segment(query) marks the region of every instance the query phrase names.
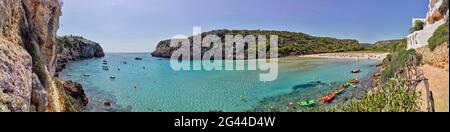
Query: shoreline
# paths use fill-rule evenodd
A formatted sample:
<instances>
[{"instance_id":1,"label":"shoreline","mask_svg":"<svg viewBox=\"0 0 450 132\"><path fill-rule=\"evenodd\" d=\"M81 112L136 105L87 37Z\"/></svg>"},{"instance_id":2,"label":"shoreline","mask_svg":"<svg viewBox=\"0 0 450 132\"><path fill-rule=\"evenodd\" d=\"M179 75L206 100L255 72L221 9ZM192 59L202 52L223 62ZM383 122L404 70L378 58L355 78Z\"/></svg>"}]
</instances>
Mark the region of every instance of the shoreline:
<instances>
[{"instance_id":1,"label":"shoreline","mask_svg":"<svg viewBox=\"0 0 450 132\"><path fill-rule=\"evenodd\" d=\"M323 53L319 54L303 55L297 57L304 58L319 58L336 59L354 59L373 60L382 60L386 58L389 53L385 53L367 52L341 52L337 53Z\"/></svg>"},{"instance_id":2,"label":"shoreline","mask_svg":"<svg viewBox=\"0 0 450 132\"><path fill-rule=\"evenodd\" d=\"M364 51L360 52L356 51L354 52L347 52L327 53L312 54L302 55L294 55L279 57L276 59L296 58L315 58L334 59L353 59L372 60L379 60L381 61L385 59L390 53L386 52L378 52ZM160 57L151 55L151 57L163 59L168 59L170 60L171 58ZM140 53L136 52L138 53L124 53L127 54L143 54L145 53ZM250 60L248 59L231 59L234 60ZM107 53L110 54L124 54L122 53ZM266 59L272 60L275 58L268 58ZM220 59L223 60L231 60L229 59Z\"/></svg>"}]
</instances>

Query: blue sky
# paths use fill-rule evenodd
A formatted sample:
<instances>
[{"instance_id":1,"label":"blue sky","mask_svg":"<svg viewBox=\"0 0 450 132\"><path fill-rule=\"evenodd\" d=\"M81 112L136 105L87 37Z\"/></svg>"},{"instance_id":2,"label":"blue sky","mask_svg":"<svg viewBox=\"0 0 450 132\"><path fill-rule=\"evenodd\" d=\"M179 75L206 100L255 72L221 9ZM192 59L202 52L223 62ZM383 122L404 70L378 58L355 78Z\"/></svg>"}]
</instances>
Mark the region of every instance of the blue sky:
<instances>
[{"instance_id":1,"label":"blue sky","mask_svg":"<svg viewBox=\"0 0 450 132\"><path fill-rule=\"evenodd\" d=\"M341 38L357 39L361 42L373 42L386 39L401 38L407 35L413 17L424 17L427 11L428 0L64 0L63 11L60 29L57 35L80 35L100 43L106 52L149 52L154 50L158 42L178 34L192 35L192 26L200 26L206 31L217 29L251 29L280 30L301 32L316 36L325 36Z\"/></svg>"}]
</instances>

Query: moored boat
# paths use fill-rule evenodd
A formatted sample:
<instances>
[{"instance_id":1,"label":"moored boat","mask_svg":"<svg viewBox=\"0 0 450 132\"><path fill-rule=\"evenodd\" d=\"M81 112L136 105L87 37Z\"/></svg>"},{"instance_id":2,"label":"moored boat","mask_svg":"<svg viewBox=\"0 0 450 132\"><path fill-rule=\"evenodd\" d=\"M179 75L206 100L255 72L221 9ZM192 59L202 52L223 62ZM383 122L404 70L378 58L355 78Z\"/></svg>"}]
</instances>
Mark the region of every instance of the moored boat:
<instances>
[{"instance_id":1,"label":"moored boat","mask_svg":"<svg viewBox=\"0 0 450 132\"><path fill-rule=\"evenodd\" d=\"M312 106L318 103L318 101L314 100L305 100L307 101L297 102L298 105L303 107Z\"/></svg>"},{"instance_id":2,"label":"moored boat","mask_svg":"<svg viewBox=\"0 0 450 132\"><path fill-rule=\"evenodd\" d=\"M335 92L331 93L330 93L325 96L321 98L320 97L320 101L325 102L330 102L334 99L336 94L335 93Z\"/></svg>"},{"instance_id":3,"label":"moored boat","mask_svg":"<svg viewBox=\"0 0 450 132\"><path fill-rule=\"evenodd\" d=\"M360 73L361 71L361 69L360 68L356 68L351 71L353 73Z\"/></svg>"}]
</instances>

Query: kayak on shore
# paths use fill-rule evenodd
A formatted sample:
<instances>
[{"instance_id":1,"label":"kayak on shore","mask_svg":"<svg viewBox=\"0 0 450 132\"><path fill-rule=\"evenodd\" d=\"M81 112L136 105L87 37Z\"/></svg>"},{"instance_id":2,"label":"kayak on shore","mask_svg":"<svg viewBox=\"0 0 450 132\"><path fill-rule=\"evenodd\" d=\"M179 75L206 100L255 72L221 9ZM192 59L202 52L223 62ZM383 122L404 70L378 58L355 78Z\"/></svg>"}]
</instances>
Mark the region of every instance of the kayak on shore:
<instances>
[{"instance_id":1,"label":"kayak on shore","mask_svg":"<svg viewBox=\"0 0 450 132\"><path fill-rule=\"evenodd\" d=\"M306 100L308 101L297 102L298 105L303 107L312 106L318 103L320 101L312 100Z\"/></svg>"}]
</instances>

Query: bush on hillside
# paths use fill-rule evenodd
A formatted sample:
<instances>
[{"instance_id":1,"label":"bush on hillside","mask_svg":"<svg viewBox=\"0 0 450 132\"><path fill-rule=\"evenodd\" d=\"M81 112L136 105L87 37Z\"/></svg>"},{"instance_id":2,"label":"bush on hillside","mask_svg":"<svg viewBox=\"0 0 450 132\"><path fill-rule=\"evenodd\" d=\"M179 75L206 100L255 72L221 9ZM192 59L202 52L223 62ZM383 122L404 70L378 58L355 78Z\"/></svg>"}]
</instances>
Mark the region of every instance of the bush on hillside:
<instances>
[{"instance_id":1,"label":"bush on hillside","mask_svg":"<svg viewBox=\"0 0 450 132\"><path fill-rule=\"evenodd\" d=\"M437 28L433 35L428 41L429 45L428 45L431 50L433 50L438 46L444 43L445 42L449 42L449 23L446 23Z\"/></svg>"},{"instance_id":2,"label":"bush on hillside","mask_svg":"<svg viewBox=\"0 0 450 132\"><path fill-rule=\"evenodd\" d=\"M376 51L393 52L398 46L399 45L405 45L406 48L406 39L396 39L394 40L389 40L379 41L374 44L369 46L365 48L367 50Z\"/></svg>"},{"instance_id":3,"label":"bush on hillside","mask_svg":"<svg viewBox=\"0 0 450 132\"><path fill-rule=\"evenodd\" d=\"M414 25L411 29L411 33L417 31L423 30L425 23L422 21L416 21L415 20Z\"/></svg>"},{"instance_id":4,"label":"bush on hillside","mask_svg":"<svg viewBox=\"0 0 450 132\"><path fill-rule=\"evenodd\" d=\"M395 52L391 53L391 55L387 59L388 64L383 71L381 76L381 80L382 84L392 78L399 69L404 67L406 65L404 64L410 63L411 58L415 57L418 61L415 63L420 63L421 59L422 59L422 55L418 54L414 49L409 49L411 50L402 50Z\"/></svg>"},{"instance_id":5,"label":"bush on hillside","mask_svg":"<svg viewBox=\"0 0 450 132\"><path fill-rule=\"evenodd\" d=\"M420 94L414 90L410 90L407 88L406 81L401 78L395 78L390 80L380 89L370 93L366 93L366 94L362 100L355 101L351 101L347 103L338 104L338 105L334 107L329 109L323 108L312 108L307 111L326 112L416 112L420 110L420 103L416 102L420 98Z\"/></svg>"}]
</instances>

